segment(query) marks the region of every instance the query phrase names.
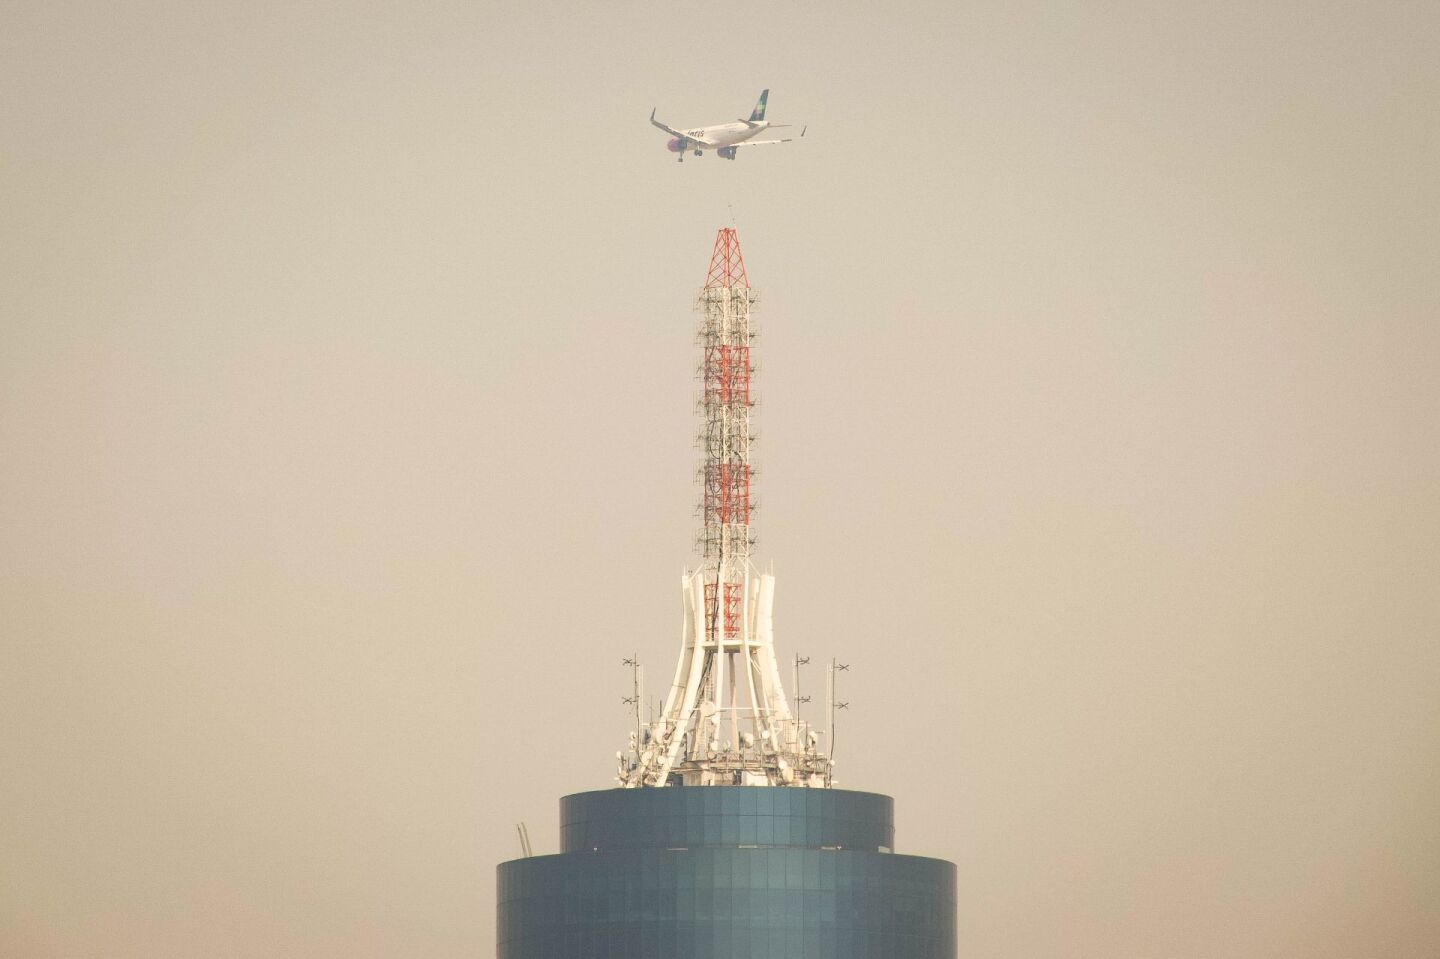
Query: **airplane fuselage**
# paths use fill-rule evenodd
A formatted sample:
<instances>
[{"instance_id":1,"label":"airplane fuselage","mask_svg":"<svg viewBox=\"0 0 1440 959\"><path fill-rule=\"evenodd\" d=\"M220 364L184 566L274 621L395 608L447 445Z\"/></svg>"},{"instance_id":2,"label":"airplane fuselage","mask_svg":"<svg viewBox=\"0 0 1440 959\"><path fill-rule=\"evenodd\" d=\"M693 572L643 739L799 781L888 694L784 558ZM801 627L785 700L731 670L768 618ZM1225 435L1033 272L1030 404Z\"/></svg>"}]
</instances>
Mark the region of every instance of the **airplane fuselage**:
<instances>
[{"instance_id":1,"label":"airplane fuselage","mask_svg":"<svg viewBox=\"0 0 1440 959\"><path fill-rule=\"evenodd\" d=\"M765 130L769 125L767 121L752 121L751 123L735 122L683 130L684 138L676 137L670 140L666 147L672 152L683 152L688 149L701 149L730 146L752 138Z\"/></svg>"}]
</instances>

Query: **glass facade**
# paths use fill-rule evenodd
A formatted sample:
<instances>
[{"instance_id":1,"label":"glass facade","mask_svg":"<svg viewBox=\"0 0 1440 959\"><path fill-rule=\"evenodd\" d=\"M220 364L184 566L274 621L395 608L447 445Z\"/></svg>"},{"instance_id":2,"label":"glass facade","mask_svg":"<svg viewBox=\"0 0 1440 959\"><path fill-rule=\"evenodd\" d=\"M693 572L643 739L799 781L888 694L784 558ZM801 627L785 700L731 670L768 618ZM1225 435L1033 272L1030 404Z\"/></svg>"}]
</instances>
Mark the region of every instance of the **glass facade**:
<instances>
[{"instance_id":1,"label":"glass facade","mask_svg":"<svg viewBox=\"0 0 1440 959\"><path fill-rule=\"evenodd\" d=\"M955 956L955 868L946 861L881 852L893 846L892 804L889 797L851 791L768 787L673 787L584 793L562 799L562 854L506 862L498 868L498 954L501 959L943 959Z\"/></svg>"},{"instance_id":2,"label":"glass facade","mask_svg":"<svg viewBox=\"0 0 1440 959\"><path fill-rule=\"evenodd\" d=\"M708 787L607 790L570 795L561 800L561 852L573 852L632 848L758 845L765 846L836 847L877 852L893 850L893 799L880 794L830 789L760 787Z\"/></svg>"}]
</instances>

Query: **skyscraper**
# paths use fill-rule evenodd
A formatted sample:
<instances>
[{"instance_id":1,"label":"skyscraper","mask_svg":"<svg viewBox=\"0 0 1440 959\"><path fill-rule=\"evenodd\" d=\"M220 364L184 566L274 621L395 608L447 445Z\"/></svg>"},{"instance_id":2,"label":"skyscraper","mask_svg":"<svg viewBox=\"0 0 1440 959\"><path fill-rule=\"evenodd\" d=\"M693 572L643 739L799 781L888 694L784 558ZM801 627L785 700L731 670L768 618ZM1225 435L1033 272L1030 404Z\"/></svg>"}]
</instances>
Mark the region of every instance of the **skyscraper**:
<instances>
[{"instance_id":1,"label":"skyscraper","mask_svg":"<svg viewBox=\"0 0 1440 959\"><path fill-rule=\"evenodd\" d=\"M773 642L774 578L753 565L751 427L755 292L750 288L736 232L725 228L718 233L704 287L697 300L701 352L699 566L682 577L683 626L679 661L659 717L639 723L619 755L618 788L579 793L561 799L561 852L502 863L498 871L498 956L504 959L951 959L955 954L955 869L943 860L895 854L893 801L885 795L834 788L826 730L812 728L786 698Z\"/></svg>"}]
</instances>

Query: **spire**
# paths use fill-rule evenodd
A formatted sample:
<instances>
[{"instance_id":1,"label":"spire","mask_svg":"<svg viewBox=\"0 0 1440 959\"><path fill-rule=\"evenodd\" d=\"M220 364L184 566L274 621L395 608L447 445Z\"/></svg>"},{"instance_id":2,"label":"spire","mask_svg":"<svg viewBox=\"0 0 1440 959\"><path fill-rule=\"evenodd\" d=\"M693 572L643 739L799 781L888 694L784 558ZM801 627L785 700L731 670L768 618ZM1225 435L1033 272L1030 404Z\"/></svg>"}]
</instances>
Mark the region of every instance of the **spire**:
<instances>
[{"instance_id":1,"label":"spire","mask_svg":"<svg viewBox=\"0 0 1440 959\"><path fill-rule=\"evenodd\" d=\"M792 712L780 680L772 633L773 575L758 572L750 562L753 514L750 415L753 407L751 351L756 334L749 318L758 296L749 286L736 230L726 227L717 234L706 283L697 297L702 387L698 438L701 528L696 541L702 557L699 568L682 576L682 599L685 610L679 661L661 717L634 733L629 750L621 753L618 780L626 787L676 785L772 785L829 786L831 761L817 749L818 734Z\"/></svg>"},{"instance_id":2,"label":"spire","mask_svg":"<svg viewBox=\"0 0 1440 959\"><path fill-rule=\"evenodd\" d=\"M723 228L718 231L704 288L708 290L718 287L748 289L747 277L736 230L732 228Z\"/></svg>"}]
</instances>

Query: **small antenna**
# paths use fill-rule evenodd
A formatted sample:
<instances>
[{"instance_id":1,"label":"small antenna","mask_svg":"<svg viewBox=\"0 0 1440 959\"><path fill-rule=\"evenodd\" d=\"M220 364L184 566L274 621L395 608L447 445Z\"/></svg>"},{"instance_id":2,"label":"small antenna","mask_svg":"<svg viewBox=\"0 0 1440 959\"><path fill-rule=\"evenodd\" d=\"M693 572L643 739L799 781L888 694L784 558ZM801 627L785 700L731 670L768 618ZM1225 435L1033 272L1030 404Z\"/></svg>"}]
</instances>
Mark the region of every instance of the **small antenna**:
<instances>
[{"instance_id":1,"label":"small antenna","mask_svg":"<svg viewBox=\"0 0 1440 959\"><path fill-rule=\"evenodd\" d=\"M829 726L827 736L827 747L829 751L830 766L827 770L827 784L832 780L835 755L836 721L836 711L842 709L848 709L849 703L836 701L836 673L848 671L849 665L840 663L832 658L829 667L827 681L827 701L829 717Z\"/></svg>"},{"instance_id":2,"label":"small antenna","mask_svg":"<svg viewBox=\"0 0 1440 959\"><path fill-rule=\"evenodd\" d=\"M521 847L522 857L529 858L533 856L533 850L531 845L527 827L523 822L516 824L517 833Z\"/></svg>"},{"instance_id":3,"label":"small antenna","mask_svg":"<svg viewBox=\"0 0 1440 959\"><path fill-rule=\"evenodd\" d=\"M632 696L622 698L622 702L632 707L635 715L635 735L637 746L641 743L643 714L643 665L639 662L637 654L623 660L624 665L631 667L632 673Z\"/></svg>"}]
</instances>

